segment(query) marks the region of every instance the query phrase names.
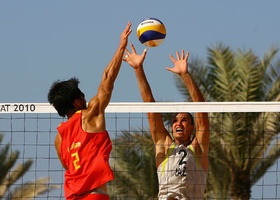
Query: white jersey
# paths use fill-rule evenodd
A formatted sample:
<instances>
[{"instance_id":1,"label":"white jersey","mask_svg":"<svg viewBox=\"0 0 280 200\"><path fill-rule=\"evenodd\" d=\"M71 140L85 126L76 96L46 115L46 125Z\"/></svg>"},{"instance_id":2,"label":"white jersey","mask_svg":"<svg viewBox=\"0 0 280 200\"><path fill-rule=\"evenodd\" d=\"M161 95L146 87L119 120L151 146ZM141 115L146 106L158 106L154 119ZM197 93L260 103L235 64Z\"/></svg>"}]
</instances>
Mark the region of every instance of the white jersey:
<instances>
[{"instance_id":1,"label":"white jersey","mask_svg":"<svg viewBox=\"0 0 280 200\"><path fill-rule=\"evenodd\" d=\"M167 154L163 162L159 166L157 170L159 186L158 200L166 200L170 198L174 198L180 200L193 200L204 199L204 190L205 192L207 174L201 166L199 161L192 146L185 147L182 145L179 146L174 143L172 143L168 150Z\"/></svg>"}]
</instances>

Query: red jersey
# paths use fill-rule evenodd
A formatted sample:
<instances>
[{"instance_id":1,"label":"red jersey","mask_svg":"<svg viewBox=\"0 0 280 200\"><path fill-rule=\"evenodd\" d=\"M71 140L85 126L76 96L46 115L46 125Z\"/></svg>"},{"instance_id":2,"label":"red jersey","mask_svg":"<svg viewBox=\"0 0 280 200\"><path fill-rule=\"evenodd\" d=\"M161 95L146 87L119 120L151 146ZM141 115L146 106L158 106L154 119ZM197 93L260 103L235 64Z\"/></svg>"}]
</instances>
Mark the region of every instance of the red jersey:
<instances>
[{"instance_id":1,"label":"red jersey","mask_svg":"<svg viewBox=\"0 0 280 200\"><path fill-rule=\"evenodd\" d=\"M81 122L82 112L78 110L68 121L61 123L57 129L62 139L60 151L62 161L68 168L65 172L64 194L67 199L76 194L80 194L87 192L104 184L114 179L113 172L109 165L109 159L110 153L112 149L112 143L109 136L108 132L106 131L95 133L88 133L82 130Z\"/></svg>"}]
</instances>

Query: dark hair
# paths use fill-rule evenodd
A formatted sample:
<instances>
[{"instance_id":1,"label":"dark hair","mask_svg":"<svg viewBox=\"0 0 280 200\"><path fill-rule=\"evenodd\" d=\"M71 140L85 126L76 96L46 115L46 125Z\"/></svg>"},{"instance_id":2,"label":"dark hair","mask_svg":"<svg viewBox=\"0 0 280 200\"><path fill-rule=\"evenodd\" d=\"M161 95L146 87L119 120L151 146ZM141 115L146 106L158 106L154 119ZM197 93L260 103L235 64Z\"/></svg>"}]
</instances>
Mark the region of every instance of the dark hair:
<instances>
[{"instance_id":1,"label":"dark hair","mask_svg":"<svg viewBox=\"0 0 280 200\"><path fill-rule=\"evenodd\" d=\"M172 116L172 122L171 126L173 124L174 120L179 113L185 113L189 115L191 119L191 124L195 126L194 119L193 115L191 113L187 112L180 112L178 113L174 113ZM195 128L194 130L191 136L190 135L190 140L189 140L187 145L191 144L192 140L193 141L196 136Z\"/></svg>"},{"instance_id":2,"label":"dark hair","mask_svg":"<svg viewBox=\"0 0 280 200\"><path fill-rule=\"evenodd\" d=\"M196 125L194 123L194 119L192 114L188 112L179 112L181 113L185 113L189 115L191 119L191 124L194 125ZM172 116L172 123L170 124L173 124L173 122L176 117L179 113L174 113Z\"/></svg>"},{"instance_id":3,"label":"dark hair","mask_svg":"<svg viewBox=\"0 0 280 200\"><path fill-rule=\"evenodd\" d=\"M54 82L53 83L49 91L48 96L48 100L50 104L54 106L60 116L64 117L70 112L75 110L73 103L75 99L79 98L83 94L79 88L78 87L79 83L80 83L78 79L74 77L66 81L62 81L58 80Z\"/></svg>"}]
</instances>

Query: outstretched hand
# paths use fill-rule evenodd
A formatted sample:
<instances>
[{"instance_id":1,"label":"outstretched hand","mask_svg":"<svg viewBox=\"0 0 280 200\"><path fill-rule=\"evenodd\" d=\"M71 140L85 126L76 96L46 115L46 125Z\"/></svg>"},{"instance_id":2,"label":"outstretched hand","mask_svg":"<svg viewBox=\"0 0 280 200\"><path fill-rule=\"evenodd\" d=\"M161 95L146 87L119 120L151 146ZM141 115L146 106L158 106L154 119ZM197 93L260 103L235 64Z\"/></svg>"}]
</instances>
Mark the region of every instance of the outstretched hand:
<instances>
[{"instance_id":1,"label":"outstretched hand","mask_svg":"<svg viewBox=\"0 0 280 200\"><path fill-rule=\"evenodd\" d=\"M129 22L128 23L124 30L121 34L120 39L120 46L124 48L126 48L128 41L128 37L132 31L131 28L132 24L133 23Z\"/></svg>"},{"instance_id":2,"label":"outstretched hand","mask_svg":"<svg viewBox=\"0 0 280 200\"><path fill-rule=\"evenodd\" d=\"M178 50L177 52L176 50L176 53L177 61L171 54L170 57L171 60L174 64L173 68L171 68L167 67L166 70L170 71L179 75L183 75L188 73L188 62L189 52L186 53L186 56L184 50L182 50L181 55L180 57Z\"/></svg>"},{"instance_id":3,"label":"outstretched hand","mask_svg":"<svg viewBox=\"0 0 280 200\"><path fill-rule=\"evenodd\" d=\"M126 55L124 55L123 60L124 61L128 63L132 68L136 69L140 67L143 67L143 63L145 59L145 57L147 53L147 49L144 49L143 53L141 55L137 54L136 50L133 44L130 44L131 48L131 53L128 49L124 50L126 51Z\"/></svg>"}]
</instances>

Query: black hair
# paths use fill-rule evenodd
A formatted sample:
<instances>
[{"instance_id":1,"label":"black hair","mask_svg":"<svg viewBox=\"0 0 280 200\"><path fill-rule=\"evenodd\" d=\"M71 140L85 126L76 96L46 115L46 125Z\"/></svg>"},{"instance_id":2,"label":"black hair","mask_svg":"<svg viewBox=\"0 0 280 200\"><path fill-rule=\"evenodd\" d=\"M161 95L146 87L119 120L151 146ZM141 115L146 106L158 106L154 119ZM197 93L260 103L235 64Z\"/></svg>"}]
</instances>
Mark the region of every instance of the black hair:
<instances>
[{"instance_id":1,"label":"black hair","mask_svg":"<svg viewBox=\"0 0 280 200\"><path fill-rule=\"evenodd\" d=\"M48 96L48 100L50 104L54 106L60 116L64 117L70 112L76 111L75 110L73 103L75 99L79 98L83 94L79 88L78 87L79 83L80 83L78 79L75 77L72 78L66 81L59 81L61 80L54 81L49 91Z\"/></svg>"},{"instance_id":2,"label":"black hair","mask_svg":"<svg viewBox=\"0 0 280 200\"><path fill-rule=\"evenodd\" d=\"M194 125L195 125L194 122L194 118L192 114L188 112L179 112L181 113L185 113L189 115L191 119L191 124ZM176 117L179 113L174 113L172 116L172 123L170 124L173 124L173 122Z\"/></svg>"}]
</instances>

